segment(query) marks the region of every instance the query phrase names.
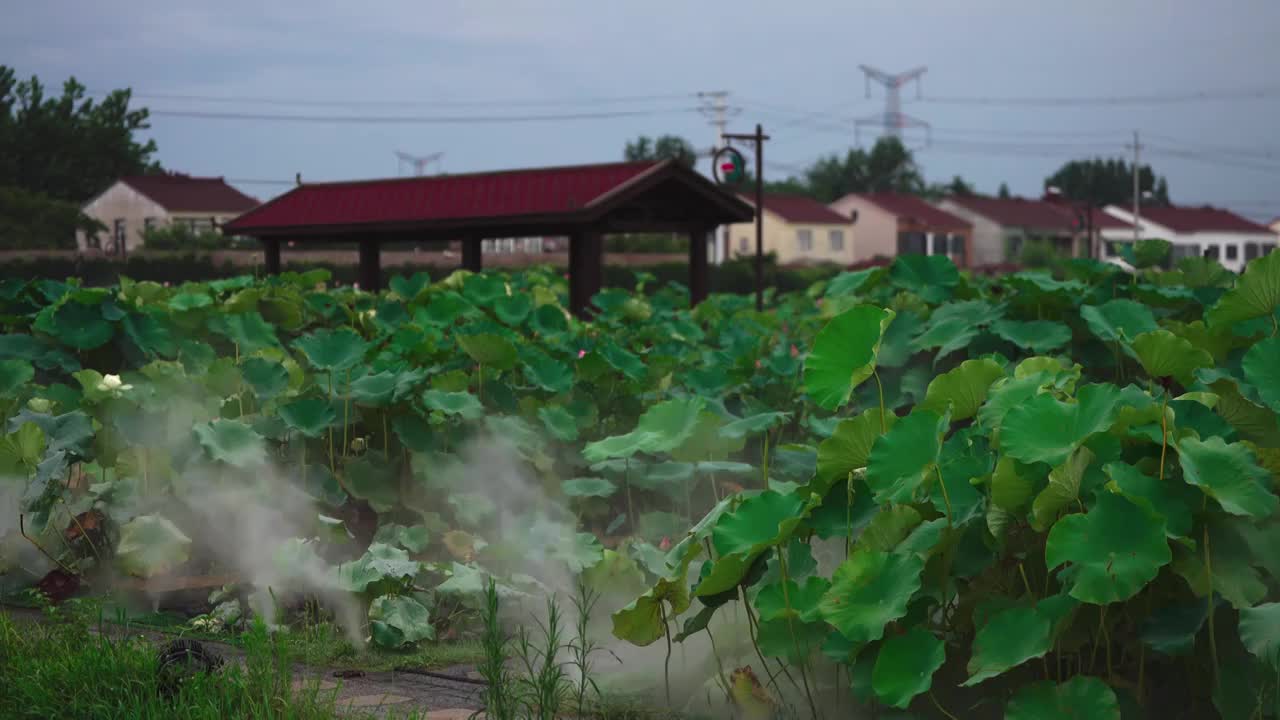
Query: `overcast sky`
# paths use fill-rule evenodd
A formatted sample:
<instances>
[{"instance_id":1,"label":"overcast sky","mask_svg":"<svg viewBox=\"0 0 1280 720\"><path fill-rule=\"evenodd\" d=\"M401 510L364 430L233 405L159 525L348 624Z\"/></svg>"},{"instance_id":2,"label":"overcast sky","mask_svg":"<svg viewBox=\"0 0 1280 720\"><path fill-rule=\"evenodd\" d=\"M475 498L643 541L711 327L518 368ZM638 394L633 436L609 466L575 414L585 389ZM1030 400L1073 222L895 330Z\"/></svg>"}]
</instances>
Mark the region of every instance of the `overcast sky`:
<instances>
[{"instance_id":1,"label":"overcast sky","mask_svg":"<svg viewBox=\"0 0 1280 720\"><path fill-rule=\"evenodd\" d=\"M801 168L820 155L871 142L878 130L865 127L855 138L853 118L883 112L884 92L875 86L867 99L860 63L895 72L926 65L922 100L908 87L903 110L933 125L931 146L921 132L907 135L929 180L945 180L958 173L988 193L1006 181L1016 194L1035 194L1059 163L1074 156L1121 154L1137 128L1158 173L1167 175L1175 202L1222 204L1259 219L1280 215L1280 8L1278 0L794 0L787 2L676 0L562 2L557 0L245 1L130 0L122 3L0 1L0 62L56 85L72 74L94 91L129 86L151 110L318 116L487 116L635 112L633 116L519 123L388 124L278 121L155 116L150 130L166 168L239 180L337 179L396 175L395 149L420 155L443 150L446 172L618 160L625 142L639 134L676 133L709 148L715 133L697 109L697 91L729 90L729 104L741 109L729 129L746 132L758 121L776 136L767 146L767 177ZM1122 98L1126 103L1015 104L1026 98ZM241 184L250 193L267 198L287 187ZM249 98L235 102L194 101L161 95ZM1220 93L1216 98L1172 102L1205 91Z\"/></svg>"}]
</instances>

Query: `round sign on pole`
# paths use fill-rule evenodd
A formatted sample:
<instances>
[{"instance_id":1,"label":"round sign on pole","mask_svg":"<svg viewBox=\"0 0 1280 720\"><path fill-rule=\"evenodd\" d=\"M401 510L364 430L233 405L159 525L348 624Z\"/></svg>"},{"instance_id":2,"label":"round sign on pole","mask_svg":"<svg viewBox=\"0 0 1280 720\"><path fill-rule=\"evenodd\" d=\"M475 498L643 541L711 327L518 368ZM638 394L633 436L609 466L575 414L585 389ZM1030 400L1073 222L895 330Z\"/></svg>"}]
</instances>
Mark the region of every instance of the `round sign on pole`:
<instances>
[{"instance_id":1,"label":"round sign on pole","mask_svg":"<svg viewBox=\"0 0 1280 720\"><path fill-rule=\"evenodd\" d=\"M746 178L746 161L742 153L732 147L725 147L718 150L713 154L712 161L713 178L720 184L727 185L738 185Z\"/></svg>"}]
</instances>

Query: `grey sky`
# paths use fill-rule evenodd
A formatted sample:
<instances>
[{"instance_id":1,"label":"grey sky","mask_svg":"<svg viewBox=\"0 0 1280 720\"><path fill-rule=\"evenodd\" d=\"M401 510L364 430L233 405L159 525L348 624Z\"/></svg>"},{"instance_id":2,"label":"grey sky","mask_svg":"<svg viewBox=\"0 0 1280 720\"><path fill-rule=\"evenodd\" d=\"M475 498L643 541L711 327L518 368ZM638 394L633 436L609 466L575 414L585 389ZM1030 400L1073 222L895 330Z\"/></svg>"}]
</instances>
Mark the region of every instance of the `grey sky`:
<instances>
[{"instance_id":1,"label":"grey sky","mask_svg":"<svg viewBox=\"0 0 1280 720\"><path fill-rule=\"evenodd\" d=\"M690 97L627 103L529 106L502 102L732 91L731 104L742 108L730 129L747 130L757 121L777 133L767 149L771 177L854 143L851 118L882 110L883 92L865 98L860 62L895 72L926 64L925 98L1160 96L1212 89L1270 88L1268 97L1171 104L1048 107L909 102L904 109L934 125L934 143L917 154L930 181L962 175L990 193L1004 180L1018 194L1038 193L1043 178L1070 156L1124 153L1132 129L1141 129L1157 171L1168 176L1174 201L1223 204L1262 220L1280 214L1280 3L1273 0L1078 0L1074 2L1035 0L795 0L788 2L481 0L399 0L363 3L333 0L197 3L163 0L34 3L0 0L0 62L56 85L72 73L93 90L129 86L142 93L349 101L351 106L282 106L258 102L212 103L146 98L145 105L159 109L314 115L491 115L636 110L663 111L653 116L502 125L315 124L163 117L151 121L163 165L190 173L249 179L333 179L395 175L397 149L420 154L444 150L446 171L613 160L636 134L676 133L709 147L714 134ZM280 186L243 185L260 198L282 191ZM399 99L421 103L410 108L358 103ZM481 100L493 105L432 105Z\"/></svg>"}]
</instances>

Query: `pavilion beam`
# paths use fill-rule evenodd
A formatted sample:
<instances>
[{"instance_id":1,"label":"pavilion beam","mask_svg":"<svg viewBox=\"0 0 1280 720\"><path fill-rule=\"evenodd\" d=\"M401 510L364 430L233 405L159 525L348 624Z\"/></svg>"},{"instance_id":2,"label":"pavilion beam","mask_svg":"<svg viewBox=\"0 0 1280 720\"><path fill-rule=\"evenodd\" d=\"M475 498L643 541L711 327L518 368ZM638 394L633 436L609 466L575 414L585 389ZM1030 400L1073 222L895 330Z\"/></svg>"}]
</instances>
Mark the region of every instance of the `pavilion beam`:
<instances>
[{"instance_id":1,"label":"pavilion beam","mask_svg":"<svg viewBox=\"0 0 1280 720\"><path fill-rule=\"evenodd\" d=\"M691 307L696 306L701 302L706 299L709 293L710 277L710 271L708 261L708 237L710 232L707 228L699 227L688 231L689 243L689 285Z\"/></svg>"},{"instance_id":2,"label":"pavilion beam","mask_svg":"<svg viewBox=\"0 0 1280 720\"><path fill-rule=\"evenodd\" d=\"M281 241L277 238L261 238L264 249L264 264L266 274L270 276L276 276L280 274L281 270Z\"/></svg>"},{"instance_id":3,"label":"pavilion beam","mask_svg":"<svg viewBox=\"0 0 1280 720\"><path fill-rule=\"evenodd\" d=\"M359 241L359 257L358 276L361 289L373 293L378 292L381 288L380 250L378 240L365 238Z\"/></svg>"},{"instance_id":4,"label":"pavilion beam","mask_svg":"<svg viewBox=\"0 0 1280 720\"><path fill-rule=\"evenodd\" d=\"M461 240L462 252L462 268L469 271L477 273L482 272L483 268L482 254L483 248L483 240L478 237L468 237Z\"/></svg>"},{"instance_id":5,"label":"pavilion beam","mask_svg":"<svg viewBox=\"0 0 1280 720\"><path fill-rule=\"evenodd\" d=\"M591 316L590 301L599 291L602 285L603 263L603 244L600 232L593 230L580 230L570 234L569 250L570 311L579 318L587 319Z\"/></svg>"}]
</instances>

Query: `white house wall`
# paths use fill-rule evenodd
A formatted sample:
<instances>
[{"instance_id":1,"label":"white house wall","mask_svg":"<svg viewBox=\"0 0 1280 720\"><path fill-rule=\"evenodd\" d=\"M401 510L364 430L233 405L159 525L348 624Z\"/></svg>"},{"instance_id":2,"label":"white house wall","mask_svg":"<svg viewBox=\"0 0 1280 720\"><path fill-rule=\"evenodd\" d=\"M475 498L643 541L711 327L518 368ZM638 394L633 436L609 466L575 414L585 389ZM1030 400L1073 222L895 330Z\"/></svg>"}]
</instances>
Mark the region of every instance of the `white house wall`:
<instances>
[{"instance_id":1,"label":"white house wall","mask_svg":"<svg viewBox=\"0 0 1280 720\"><path fill-rule=\"evenodd\" d=\"M100 247L105 248L112 237L116 220L123 219L125 224L126 249L131 251L142 245L142 232L146 218L151 217L162 223L169 217L165 208L123 182L117 182L82 208L86 215L102 223L107 229L99 234ZM82 250L89 248L89 239L83 231L77 231L77 247Z\"/></svg>"},{"instance_id":2,"label":"white house wall","mask_svg":"<svg viewBox=\"0 0 1280 720\"><path fill-rule=\"evenodd\" d=\"M897 253L897 220L896 216L864 198L853 195L848 195L836 201L829 206L833 211L845 217L852 218L852 213L856 210L858 215L852 226L852 259L854 263L873 259L877 257L894 258Z\"/></svg>"},{"instance_id":3,"label":"white house wall","mask_svg":"<svg viewBox=\"0 0 1280 720\"><path fill-rule=\"evenodd\" d=\"M1195 246L1197 255L1202 255L1208 248L1217 248L1217 262L1236 273L1243 271L1245 264L1245 246L1249 243L1257 243L1260 247L1259 256L1275 249L1277 245L1277 236L1266 232L1250 233L1214 231L1185 233L1178 233L1169 228L1143 218L1137 223L1140 229L1139 237L1143 239L1165 239L1177 247L1189 248ZM1104 230L1103 235L1104 240L1123 242L1132 242L1134 237L1133 230ZM1108 207L1105 211L1113 216L1132 223L1133 214L1116 207ZM1235 258L1229 258L1230 248L1234 248Z\"/></svg>"}]
</instances>

